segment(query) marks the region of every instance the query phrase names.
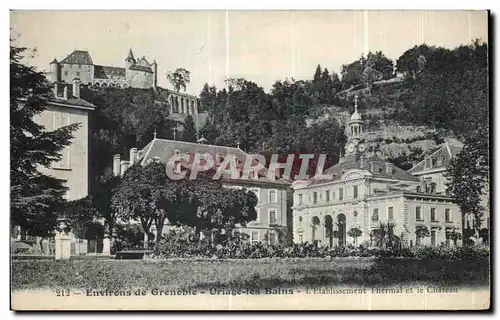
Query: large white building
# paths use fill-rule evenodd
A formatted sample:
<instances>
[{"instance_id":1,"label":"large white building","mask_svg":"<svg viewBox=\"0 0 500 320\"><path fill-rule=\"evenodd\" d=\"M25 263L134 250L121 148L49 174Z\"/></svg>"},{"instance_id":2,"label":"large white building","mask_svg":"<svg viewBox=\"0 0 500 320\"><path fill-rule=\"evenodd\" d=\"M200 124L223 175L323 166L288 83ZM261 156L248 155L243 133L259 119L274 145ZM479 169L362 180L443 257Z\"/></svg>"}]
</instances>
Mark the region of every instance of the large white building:
<instances>
[{"instance_id":1,"label":"large white building","mask_svg":"<svg viewBox=\"0 0 500 320\"><path fill-rule=\"evenodd\" d=\"M460 240L454 241L451 235L456 232L461 233L462 220L459 208L447 195L440 193L415 176L397 167L381 158L376 137L372 133L364 133L362 116L358 113L356 102L355 110L348 123L348 140L345 147L345 154L337 164L325 170L325 174L332 175L331 179L323 180L313 178L306 181L295 181L292 186L294 190L293 203L293 236L295 242L319 242L328 246L354 244L352 245L373 244L372 231L380 226L380 223L390 223L394 225L396 235L401 238L403 245L410 246L422 244L433 245L449 245L460 244ZM349 237L350 229L359 229L362 233L358 238ZM425 227L430 234L426 237L420 237L416 231Z\"/></svg>"}]
</instances>

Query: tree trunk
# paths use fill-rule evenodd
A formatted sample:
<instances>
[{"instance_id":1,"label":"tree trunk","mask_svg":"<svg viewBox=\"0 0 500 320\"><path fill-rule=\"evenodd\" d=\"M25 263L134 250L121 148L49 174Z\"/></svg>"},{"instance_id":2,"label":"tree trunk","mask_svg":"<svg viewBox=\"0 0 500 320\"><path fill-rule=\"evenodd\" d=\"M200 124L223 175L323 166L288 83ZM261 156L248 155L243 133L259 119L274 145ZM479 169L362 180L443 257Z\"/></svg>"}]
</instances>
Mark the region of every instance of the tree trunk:
<instances>
[{"instance_id":1,"label":"tree trunk","mask_svg":"<svg viewBox=\"0 0 500 320\"><path fill-rule=\"evenodd\" d=\"M149 218L150 219L145 219L141 218L141 224L144 230L144 244L143 246L145 250L149 249L148 245L149 239L149 232L153 219Z\"/></svg>"},{"instance_id":2,"label":"tree trunk","mask_svg":"<svg viewBox=\"0 0 500 320\"><path fill-rule=\"evenodd\" d=\"M158 243L162 237L162 233L164 226L164 225L166 218L162 217L162 218L155 219L156 231L157 229L156 243Z\"/></svg>"}]
</instances>

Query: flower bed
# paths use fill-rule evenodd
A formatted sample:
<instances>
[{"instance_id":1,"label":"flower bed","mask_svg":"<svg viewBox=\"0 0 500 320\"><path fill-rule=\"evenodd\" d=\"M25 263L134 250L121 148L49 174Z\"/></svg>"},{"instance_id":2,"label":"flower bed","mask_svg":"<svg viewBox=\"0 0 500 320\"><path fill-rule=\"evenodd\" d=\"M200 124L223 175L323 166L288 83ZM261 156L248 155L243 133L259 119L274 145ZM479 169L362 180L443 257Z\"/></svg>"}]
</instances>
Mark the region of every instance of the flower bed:
<instances>
[{"instance_id":1,"label":"flower bed","mask_svg":"<svg viewBox=\"0 0 500 320\"><path fill-rule=\"evenodd\" d=\"M419 247L395 249L377 248L378 247L367 248L362 246L356 247L317 247L311 244L296 244L292 246L272 245L261 243L252 244L244 241L229 241L223 244L217 244L207 241L191 241L184 239L177 239L167 238L157 244L152 254L148 255L148 259L170 259L174 258L203 259L251 259L274 258L320 258L353 257L391 258L396 257L422 259L467 260L484 260L489 258L490 254L489 247Z\"/></svg>"}]
</instances>

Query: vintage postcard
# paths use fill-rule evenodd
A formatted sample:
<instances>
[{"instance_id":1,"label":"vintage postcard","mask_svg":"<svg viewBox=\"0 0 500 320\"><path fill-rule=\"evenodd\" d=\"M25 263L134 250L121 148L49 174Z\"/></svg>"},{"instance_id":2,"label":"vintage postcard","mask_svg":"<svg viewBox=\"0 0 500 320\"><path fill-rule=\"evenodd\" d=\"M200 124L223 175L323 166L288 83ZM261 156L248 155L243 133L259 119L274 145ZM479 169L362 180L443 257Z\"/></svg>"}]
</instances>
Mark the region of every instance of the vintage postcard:
<instances>
[{"instance_id":1,"label":"vintage postcard","mask_svg":"<svg viewBox=\"0 0 500 320\"><path fill-rule=\"evenodd\" d=\"M484 310L490 309L490 189L489 13L485 11L228 11L15 11L10 11L10 187L11 309L16 310Z\"/></svg>"}]
</instances>

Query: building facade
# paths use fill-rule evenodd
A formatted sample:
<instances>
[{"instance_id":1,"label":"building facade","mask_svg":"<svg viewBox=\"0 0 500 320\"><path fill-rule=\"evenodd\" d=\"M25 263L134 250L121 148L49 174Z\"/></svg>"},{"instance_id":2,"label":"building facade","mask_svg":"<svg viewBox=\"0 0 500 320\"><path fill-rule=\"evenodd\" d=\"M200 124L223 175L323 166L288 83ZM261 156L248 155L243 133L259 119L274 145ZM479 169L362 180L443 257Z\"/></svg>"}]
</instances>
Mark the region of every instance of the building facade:
<instances>
[{"instance_id":1,"label":"building facade","mask_svg":"<svg viewBox=\"0 0 500 320\"><path fill-rule=\"evenodd\" d=\"M247 234L250 241L255 242L266 242L272 244L282 243L291 240L291 201L292 195L289 183L279 179L273 181L268 179L266 173L246 179L231 180L222 176L221 181L225 187L230 188L246 189L255 193L259 202L256 207L257 219L249 223L245 227L237 226L236 231ZM219 166L226 155L235 155L239 164L244 163L248 154L238 148L160 139L155 137L151 142L142 149L132 148L127 160L123 160L121 155L115 155L113 161L113 175L123 175L131 164L138 162L143 166L153 161L160 161L165 163L176 154L186 154L193 155L197 153L204 154L210 154L215 160L215 167ZM169 227L167 222L162 232L168 232ZM152 227L153 234L156 228Z\"/></svg>"},{"instance_id":2,"label":"building facade","mask_svg":"<svg viewBox=\"0 0 500 320\"><path fill-rule=\"evenodd\" d=\"M314 177L306 181L295 181L292 186L294 190L293 203L293 235L295 243L314 242L327 246L364 245L374 245L374 230L378 229L381 223L394 225L394 235L399 236L404 246L425 245L459 245L461 240L454 240L453 234L461 232L462 218L458 207L449 196L437 193L416 177L381 158L380 149L376 137L372 134L363 132L363 120L357 109L357 103L348 125L348 140L345 147L345 153L338 163L324 171L331 177L325 179ZM427 229L429 235L424 237L420 230Z\"/></svg>"},{"instance_id":3,"label":"building facade","mask_svg":"<svg viewBox=\"0 0 500 320\"><path fill-rule=\"evenodd\" d=\"M54 83L54 98L49 101L47 109L35 117L35 122L44 126L48 131L52 131L61 127L73 124L79 124L79 128L73 133L73 139L70 145L66 146L61 152L62 157L60 161L52 164L49 168L41 167L40 171L56 178L66 180L65 184L68 188L66 196L67 200L76 200L87 196L89 191L89 113L95 109L94 105L80 98L80 81L76 80L71 85L61 82Z\"/></svg>"},{"instance_id":4,"label":"building facade","mask_svg":"<svg viewBox=\"0 0 500 320\"><path fill-rule=\"evenodd\" d=\"M449 166L452 159L459 154L463 147L462 145L446 143L444 145L411 168L408 172L417 177L422 181L426 183L429 188L436 193L445 195L447 187L448 180L444 174ZM489 188L489 184L486 184L481 201L481 205L485 208L482 219L480 229L490 229L490 213ZM464 217L464 229L472 229L474 219L473 215L469 214Z\"/></svg>"}]
</instances>

